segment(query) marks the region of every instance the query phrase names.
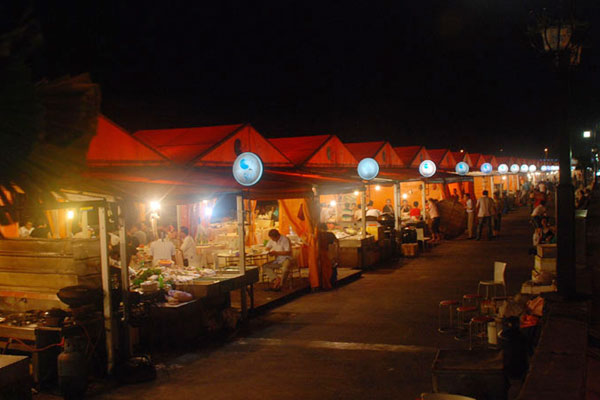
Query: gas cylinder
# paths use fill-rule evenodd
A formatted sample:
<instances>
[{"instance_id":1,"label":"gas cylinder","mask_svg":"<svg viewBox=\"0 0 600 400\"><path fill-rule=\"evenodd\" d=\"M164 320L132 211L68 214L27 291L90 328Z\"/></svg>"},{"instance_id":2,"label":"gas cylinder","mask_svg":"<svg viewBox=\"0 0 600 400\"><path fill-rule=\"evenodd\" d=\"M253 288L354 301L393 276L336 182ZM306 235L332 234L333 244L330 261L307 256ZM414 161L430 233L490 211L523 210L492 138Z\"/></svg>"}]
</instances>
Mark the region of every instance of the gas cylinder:
<instances>
[{"instance_id":1,"label":"gas cylinder","mask_svg":"<svg viewBox=\"0 0 600 400\"><path fill-rule=\"evenodd\" d=\"M88 367L85 352L87 343L85 338L80 336L74 336L70 337L65 337L64 350L58 357L58 372L59 388L65 399L68 400L82 399L85 393L87 386Z\"/></svg>"}]
</instances>

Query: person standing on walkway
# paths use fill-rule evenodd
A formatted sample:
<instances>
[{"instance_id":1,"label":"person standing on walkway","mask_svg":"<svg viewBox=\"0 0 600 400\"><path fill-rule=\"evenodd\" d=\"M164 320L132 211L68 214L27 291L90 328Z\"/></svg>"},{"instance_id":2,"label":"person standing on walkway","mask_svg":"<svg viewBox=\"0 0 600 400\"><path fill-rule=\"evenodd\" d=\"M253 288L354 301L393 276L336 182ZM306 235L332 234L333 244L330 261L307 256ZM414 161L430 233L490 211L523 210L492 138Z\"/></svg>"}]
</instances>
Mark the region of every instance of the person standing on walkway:
<instances>
[{"instance_id":1,"label":"person standing on walkway","mask_svg":"<svg viewBox=\"0 0 600 400\"><path fill-rule=\"evenodd\" d=\"M477 232L476 240L480 240L482 231L483 225L486 224L488 228L488 239L491 240L492 238L492 216L495 212L494 208L494 204L492 199L488 197L489 192L485 189L482 193L482 197L477 200L476 208L478 213L477 215L479 220Z\"/></svg>"},{"instance_id":2,"label":"person standing on walkway","mask_svg":"<svg viewBox=\"0 0 600 400\"><path fill-rule=\"evenodd\" d=\"M465 193L466 202L465 203L465 207L467 215L467 225L468 239L473 239L473 235L474 215L474 208L473 201L471 197L470 193Z\"/></svg>"},{"instance_id":3,"label":"person standing on walkway","mask_svg":"<svg viewBox=\"0 0 600 400\"><path fill-rule=\"evenodd\" d=\"M432 242L439 242L441 239L441 237L439 229L440 225L440 216L436 200L430 197L429 202L429 215L431 219Z\"/></svg>"}]
</instances>

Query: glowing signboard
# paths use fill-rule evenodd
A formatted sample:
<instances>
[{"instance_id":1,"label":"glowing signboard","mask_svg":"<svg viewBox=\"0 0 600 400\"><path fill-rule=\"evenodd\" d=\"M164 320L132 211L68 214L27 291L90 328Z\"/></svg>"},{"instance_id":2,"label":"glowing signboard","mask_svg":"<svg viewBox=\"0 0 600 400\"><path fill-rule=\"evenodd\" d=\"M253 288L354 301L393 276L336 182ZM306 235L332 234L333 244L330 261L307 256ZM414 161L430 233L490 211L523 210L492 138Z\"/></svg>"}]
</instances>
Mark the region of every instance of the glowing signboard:
<instances>
[{"instance_id":1,"label":"glowing signboard","mask_svg":"<svg viewBox=\"0 0 600 400\"><path fill-rule=\"evenodd\" d=\"M247 186L251 186L257 183L261 179L264 170L262 161L258 155L250 152L246 152L239 155L236 159L233 164L232 170L234 178L240 185Z\"/></svg>"},{"instance_id":2,"label":"glowing signboard","mask_svg":"<svg viewBox=\"0 0 600 400\"><path fill-rule=\"evenodd\" d=\"M379 167L378 163L375 159L371 158L363 158L359 163L357 169L358 174L362 179L367 180L371 180L378 176L379 171Z\"/></svg>"},{"instance_id":3,"label":"glowing signboard","mask_svg":"<svg viewBox=\"0 0 600 400\"><path fill-rule=\"evenodd\" d=\"M430 160L423 160L419 166L419 171L421 175L427 178L432 176L435 174L436 170L436 166L434 162Z\"/></svg>"},{"instance_id":4,"label":"glowing signboard","mask_svg":"<svg viewBox=\"0 0 600 400\"><path fill-rule=\"evenodd\" d=\"M455 168L455 172L459 175L466 175L469 171L469 165L465 162L460 162L456 164Z\"/></svg>"}]
</instances>

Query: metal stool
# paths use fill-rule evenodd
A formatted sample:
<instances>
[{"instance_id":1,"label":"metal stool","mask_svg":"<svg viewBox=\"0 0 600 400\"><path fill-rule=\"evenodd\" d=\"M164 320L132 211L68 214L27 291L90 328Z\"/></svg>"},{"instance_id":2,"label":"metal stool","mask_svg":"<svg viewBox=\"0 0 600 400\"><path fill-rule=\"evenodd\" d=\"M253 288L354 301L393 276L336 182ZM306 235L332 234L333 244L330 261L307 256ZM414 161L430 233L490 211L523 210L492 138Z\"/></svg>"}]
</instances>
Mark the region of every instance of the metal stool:
<instances>
[{"instance_id":1,"label":"metal stool","mask_svg":"<svg viewBox=\"0 0 600 400\"><path fill-rule=\"evenodd\" d=\"M469 325L469 350L472 350L473 339L473 335L482 339L482 343L480 344L485 345L487 342L487 323L494 321L494 318L487 316L475 316L470 320Z\"/></svg>"},{"instance_id":2,"label":"metal stool","mask_svg":"<svg viewBox=\"0 0 600 400\"><path fill-rule=\"evenodd\" d=\"M462 305L465 306L474 306L478 308L479 309L483 296L480 295L476 293L471 293L473 294L467 294L463 295Z\"/></svg>"},{"instance_id":3,"label":"metal stool","mask_svg":"<svg viewBox=\"0 0 600 400\"><path fill-rule=\"evenodd\" d=\"M439 302L438 315L438 332L444 333L454 328L453 314L453 308L459 304L459 300L443 300ZM442 308L447 307L449 316L448 320L449 324L445 327L442 326Z\"/></svg>"},{"instance_id":4,"label":"metal stool","mask_svg":"<svg viewBox=\"0 0 600 400\"><path fill-rule=\"evenodd\" d=\"M455 337L456 340L461 340L466 339L466 328L469 323L470 319L465 318L470 314L477 314L477 307L473 306L460 306L456 308L457 314L457 329L458 331Z\"/></svg>"}]
</instances>

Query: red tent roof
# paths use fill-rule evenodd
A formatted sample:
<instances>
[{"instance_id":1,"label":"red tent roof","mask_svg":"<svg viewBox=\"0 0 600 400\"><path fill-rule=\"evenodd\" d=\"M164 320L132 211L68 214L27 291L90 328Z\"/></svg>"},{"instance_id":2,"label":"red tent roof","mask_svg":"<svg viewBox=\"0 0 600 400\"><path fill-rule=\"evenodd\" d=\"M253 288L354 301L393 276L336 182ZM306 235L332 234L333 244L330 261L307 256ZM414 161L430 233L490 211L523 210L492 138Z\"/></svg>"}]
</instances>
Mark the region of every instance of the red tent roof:
<instances>
[{"instance_id":1,"label":"red tent roof","mask_svg":"<svg viewBox=\"0 0 600 400\"><path fill-rule=\"evenodd\" d=\"M481 155L480 153L468 153L469 158L471 162L470 167L473 168L479 168Z\"/></svg>"},{"instance_id":2,"label":"red tent roof","mask_svg":"<svg viewBox=\"0 0 600 400\"><path fill-rule=\"evenodd\" d=\"M451 153L448 149L426 149L429 155L431 160L434 161L437 166L444 169L454 169L456 163L455 163Z\"/></svg>"},{"instance_id":3,"label":"red tent roof","mask_svg":"<svg viewBox=\"0 0 600 400\"><path fill-rule=\"evenodd\" d=\"M405 166L410 167L418 167L421 162L427 159L430 159L429 155L424 146L405 146L401 147L394 147L394 149L402 161Z\"/></svg>"},{"instance_id":4,"label":"red tent roof","mask_svg":"<svg viewBox=\"0 0 600 400\"><path fill-rule=\"evenodd\" d=\"M159 153L129 134L127 131L103 115L99 115L96 134L92 139L88 148L86 157L88 165L98 166L117 165L157 165L169 163L167 159Z\"/></svg>"},{"instance_id":5,"label":"red tent roof","mask_svg":"<svg viewBox=\"0 0 600 400\"><path fill-rule=\"evenodd\" d=\"M178 164L192 164L196 166L230 166L240 152L251 151L259 155L265 165L271 166L292 167L291 162L273 146L249 124L236 124L219 126L156 130L146 130L135 132L134 136L163 154L171 160Z\"/></svg>"},{"instance_id":6,"label":"red tent roof","mask_svg":"<svg viewBox=\"0 0 600 400\"><path fill-rule=\"evenodd\" d=\"M356 166L358 162L352 154L336 136L332 135L318 135L312 136L268 139L272 144L297 166L312 167L343 167Z\"/></svg>"},{"instance_id":7,"label":"red tent roof","mask_svg":"<svg viewBox=\"0 0 600 400\"><path fill-rule=\"evenodd\" d=\"M386 167L403 167L405 166L401 159L393 149L389 142L383 141L379 141L375 142L345 143L345 145L359 162L362 158L370 157L376 159L381 166Z\"/></svg>"},{"instance_id":8,"label":"red tent roof","mask_svg":"<svg viewBox=\"0 0 600 400\"><path fill-rule=\"evenodd\" d=\"M454 159L457 163L460 162L464 161L466 153L462 152L451 152Z\"/></svg>"},{"instance_id":9,"label":"red tent roof","mask_svg":"<svg viewBox=\"0 0 600 400\"><path fill-rule=\"evenodd\" d=\"M482 157L480 159L482 164L485 162L490 163L495 169L498 165L498 163L496 157L493 155L482 155Z\"/></svg>"}]
</instances>

